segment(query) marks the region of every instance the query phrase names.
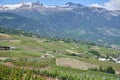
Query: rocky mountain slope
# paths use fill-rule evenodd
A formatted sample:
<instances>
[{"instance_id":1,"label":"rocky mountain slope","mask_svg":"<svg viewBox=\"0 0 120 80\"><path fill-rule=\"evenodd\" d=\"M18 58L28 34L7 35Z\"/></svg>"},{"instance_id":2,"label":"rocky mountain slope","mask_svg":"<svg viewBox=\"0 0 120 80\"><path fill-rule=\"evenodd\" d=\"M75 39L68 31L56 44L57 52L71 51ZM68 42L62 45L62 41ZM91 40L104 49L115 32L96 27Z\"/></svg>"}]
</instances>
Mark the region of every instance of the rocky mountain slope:
<instances>
[{"instance_id":1,"label":"rocky mountain slope","mask_svg":"<svg viewBox=\"0 0 120 80\"><path fill-rule=\"evenodd\" d=\"M22 19L18 22L16 22L17 26L11 26L14 24L9 22L11 22L10 18L7 23L11 25L4 25L7 24L3 22L7 22L2 20L1 19L0 17L1 23L0 21L1 26L3 25L7 27L25 30L27 30L38 34L52 37L53 36L63 37L68 38L82 40L94 42L102 44L120 44L119 39L120 41L120 11L118 10L114 11L110 11L106 9L102 8L94 7L88 7L83 5L70 2L66 3L65 5L57 6L49 6L42 4L38 2L33 2L35 3L30 2L28 3L23 3L12 5L4 5L0 6L0 12L10 12L19 15L28 19L29 19L28 22L24 22L27 24L28 23L29 25L25 27L23 24L24 23L20 24L19 23L26 19ZM29 22L29 20L32 20L32 22Z\"/></svg>"}]
</instances>

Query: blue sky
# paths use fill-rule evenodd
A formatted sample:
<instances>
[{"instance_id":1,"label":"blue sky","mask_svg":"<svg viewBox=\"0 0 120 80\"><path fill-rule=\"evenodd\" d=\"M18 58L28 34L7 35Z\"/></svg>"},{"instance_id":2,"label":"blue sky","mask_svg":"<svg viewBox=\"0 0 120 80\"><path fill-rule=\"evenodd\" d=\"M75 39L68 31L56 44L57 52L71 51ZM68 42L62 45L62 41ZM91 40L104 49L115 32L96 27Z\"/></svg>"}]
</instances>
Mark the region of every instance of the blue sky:
<instances>
[{"instance_id":1,"label":"blue sky","mask_svg":"<svg viewBox=\"0 0 120 80\"><path fill-rule=\"evenodd\" d=\"M65 4L67 2L72 1L70 2L80 3L84 5L89 6L89 5L97 3L98 4L102 4L109 1L110 0L39 0L41 3L49 5L58 5ZM37 0L0 0L0 3L3 4L12 4L17 3L21 1L27 2L31 2L32 1L33 2Z\"/></svg>"}]
</instances>

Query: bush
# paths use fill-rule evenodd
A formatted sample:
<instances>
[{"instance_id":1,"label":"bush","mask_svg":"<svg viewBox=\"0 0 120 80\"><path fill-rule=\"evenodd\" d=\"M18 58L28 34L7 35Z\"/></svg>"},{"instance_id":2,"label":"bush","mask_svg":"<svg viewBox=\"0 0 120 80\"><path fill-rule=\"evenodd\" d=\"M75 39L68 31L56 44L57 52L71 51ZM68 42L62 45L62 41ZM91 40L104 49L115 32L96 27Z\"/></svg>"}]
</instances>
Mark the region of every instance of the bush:
<instances>
[{"instance_id":1,"label":"bush","mask_svg":"<svg viewBox=\"0 0 120 80\"><path fill-rule=\"evenodd\" d=\"M100 72L104 72L104 69L100 66L99 70Z\"/></svg>"},{"instance_id":2,"label":"bush","mask_svg":"<svg viewBox=\"0 0 120 80\"><path fill-rule=\"evenodd\" d=\"M91 69L88 70L95 71L96 71L108 73L115 74L115 70L110 66L106 68L108 69L103 69L100 65L99 69L95 68Z\"/></svg>"},{"instance_id":3,"label":"bush","mask_svg":"<svg viewBox=\"0 0 120 80\"><path fill-rule=\"evenodd\" d=\"M115 74L115 70L110 66L108 68L107 66L106 72L109 73Z\"/></svg>"}]
</instances>

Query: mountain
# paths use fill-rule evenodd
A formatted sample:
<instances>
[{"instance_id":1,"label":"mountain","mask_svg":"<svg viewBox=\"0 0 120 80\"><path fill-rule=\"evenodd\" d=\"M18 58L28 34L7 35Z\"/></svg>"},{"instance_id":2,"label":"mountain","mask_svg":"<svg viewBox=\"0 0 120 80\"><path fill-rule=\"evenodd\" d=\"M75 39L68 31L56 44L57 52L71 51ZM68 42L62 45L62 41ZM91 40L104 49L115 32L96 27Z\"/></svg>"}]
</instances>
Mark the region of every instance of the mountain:
<instances>
[{"instance_id":1,"label":"mountain","mask_svg":"<svg viewBox=\"0 0 120 80\"><path fill-rule=\"evenodd\" d=\"M16 15L19 15L26 18L30 20L32 20L32 22L24 22L27 23L31 26L24 27L23 25L19 24L15 27L14 26L12 27L8 25L7 26L7 27L16 28L16 30L18 25L23 27L21 29L30 31L41 35L50 36L50 37L55 36L74 39L87 41L94 42L101 44L120 44L120 12L119 10L111 11L103 8L93 7L88 7L81 4L77 4L75 3L69 2L64 5L58 6L49 6L42 4L39 2L33 2L35 3L30 2L28 3L21 3L13 5L4 5L0 6L0 12L9 12ZM13 23L7 22L8 23L12 25L13 25ZM0 24L4 24L4 22L1 22ZM21 19L20 22L22 21ZM19 23L18 21L17 23Z\"/></svg>"},{"instance_id":2,"label":"mountain","mask_svg":"<svg viewBox=\"0 0 120 80\"><path fill-rule=\"evenodd\" d=\"M38 22L26 17L13 13L9 12L0 12L0 27L9 28L19 30L25 30L29 32L37 32L38 29L44 30L42 29L43 25ZM41 34L42 36L42 32L41 30Z\"/></svg>"}]
</instances>

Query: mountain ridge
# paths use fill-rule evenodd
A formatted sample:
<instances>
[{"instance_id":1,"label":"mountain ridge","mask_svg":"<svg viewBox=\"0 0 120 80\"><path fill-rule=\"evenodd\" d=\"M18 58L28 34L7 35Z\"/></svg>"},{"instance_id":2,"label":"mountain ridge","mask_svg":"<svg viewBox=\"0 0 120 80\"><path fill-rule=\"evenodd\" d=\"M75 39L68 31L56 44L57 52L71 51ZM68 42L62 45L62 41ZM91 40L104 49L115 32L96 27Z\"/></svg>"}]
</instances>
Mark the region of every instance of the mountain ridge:
<instances>
[{"instance_id":1,"label":"mountain ridge","mask_svg":"<svg viewBox=\"0 0 120 80\"><path fill-rule=\"evenodd\" d=\"M0 12L9 12L26 17L34 21L30 24L35 23L39 25L36 27L30 27L22 29L24 30L28 30L28 28L32 32L34 32L40 35L42 34L43 35L51 37L54 36L63 37L81 40L89 41L105 44L120 44L118 41L120 40L120 22L119 24L120 18L120 10L112 11L102 8L92 7L88 7L83 5L70 2L69 2L65 4L67 5L57 6L47 6L43 4L39 3L27 3L20 7L16 9L12 10L0 10ZM14 27L17 28L17 27L18 26ZM43 26L38 26L41 25ZM12 26L7 26L10 27Z\"/></svg>"},{"instance_id":2,"label":"mountain ridge","mask_svg":"<svg viewBox=\"0 0 120 80\"><path fill-rule=\"evenodd\" d=\"M86 6L79 3L74 3L74 2L67 2L64 4L63 5L46 5L41 3L39 1L36 1L36 2L20 2L20 3L16 3L16 4L3 4L3 5L0 5L1 11L3 7L3 10L5 10L5 7L7 9L8 8L9 11L9 7L11 10L13 9L14 10L14 9L20 8L20 7L23 7L23 6L30 6L31 8L32 6L43 6L47 8L54 8L54 7L72 7L72 8L75 8L75 7L81 7L82 8L82 7L98 8L98 9L105 9L105 8L102 8L102 7ZM120 11L120 10L109 10L109 11ZM106 9L107 10L107 9Z\"/></svg>"}]
</instances>

